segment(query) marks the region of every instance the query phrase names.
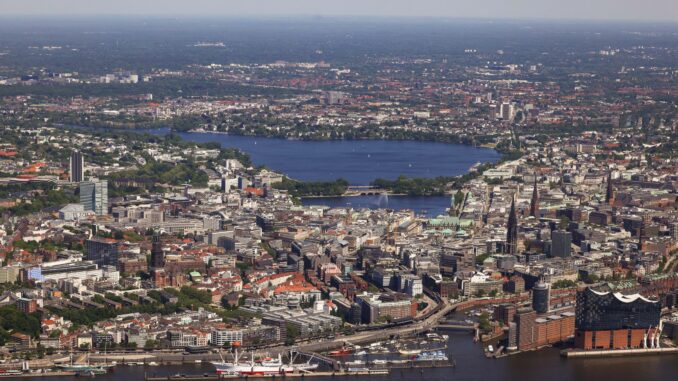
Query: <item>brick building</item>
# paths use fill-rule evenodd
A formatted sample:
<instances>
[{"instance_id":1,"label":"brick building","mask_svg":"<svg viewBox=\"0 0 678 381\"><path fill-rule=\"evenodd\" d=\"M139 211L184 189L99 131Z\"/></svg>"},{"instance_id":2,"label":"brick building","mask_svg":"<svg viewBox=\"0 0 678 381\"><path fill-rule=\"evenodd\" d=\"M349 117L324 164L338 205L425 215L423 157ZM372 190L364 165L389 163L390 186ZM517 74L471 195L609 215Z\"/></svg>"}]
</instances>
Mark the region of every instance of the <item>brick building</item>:
<instances>
[{"instance_id":1,"label":"brick building","mask_svg":"<svg viewBox=\"0 0 678 381\"><path fill-rule=\"evenodd\" d=\"M564 341L575 335L575 314L571 312L566 312L558 314L540 315L530 308L520 308L515 315L515 324L517 344L518 350L524 351ZM509 325L510 329L514 325Z\"/></svg>"},{"instance_id":2,"label":"brick building","mask_svg":"<svg viewBox=\"0 0 678 381\"><path fill-rule=\"evenodd\" d=\"M23 312L28 314L37 311L38 307L38 304L36 300L32 299L21 298L16 301L16 306L19 311Z\"/></svg>"},{"instance_id":3,"label":"brick building","mask_svg":"<svg viewBox=\"0 0 678 381\"><path fill-rule=\"evenodd\" d=\"M604 292L598 292L589 288L577 293L576 324L575 347L587 350L600 349L616 349L654 347L657 341L655 336L660 319L661 305L658 301L653 301L645 298L639 294L627 294Z\"/></svg>"}]
</instances>

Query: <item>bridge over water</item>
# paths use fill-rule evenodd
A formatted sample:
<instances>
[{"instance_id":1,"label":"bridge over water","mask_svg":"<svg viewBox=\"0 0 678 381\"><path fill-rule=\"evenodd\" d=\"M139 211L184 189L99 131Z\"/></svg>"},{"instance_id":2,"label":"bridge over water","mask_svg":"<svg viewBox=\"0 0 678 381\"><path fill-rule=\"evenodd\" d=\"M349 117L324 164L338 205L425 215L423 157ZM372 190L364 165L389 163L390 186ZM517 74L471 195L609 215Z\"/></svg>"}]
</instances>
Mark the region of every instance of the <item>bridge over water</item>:
<instances>
[{"instance_id":1,"label":"bridge over water","mask_svg":"<svg viewBox=\"0 0 678 381\"><path fill-rule=\"evenodd\" d=\"M478 323L470 323L462 321L444 320L440 320L436 327L450 330L471 331L475 331L478 327Z\"/></svg>"},{"instance_id":2,"label":"bridge over water","mask_svg":"<svg viewBox=\"0 0 678 381\"><path fill-rule=\"evenodd\" d=\"M374 186L366 185L349 185L343 196L350 196L373 195L378 195L383 193L387 193L387 192Z\"/></svg>"}]
</instances>

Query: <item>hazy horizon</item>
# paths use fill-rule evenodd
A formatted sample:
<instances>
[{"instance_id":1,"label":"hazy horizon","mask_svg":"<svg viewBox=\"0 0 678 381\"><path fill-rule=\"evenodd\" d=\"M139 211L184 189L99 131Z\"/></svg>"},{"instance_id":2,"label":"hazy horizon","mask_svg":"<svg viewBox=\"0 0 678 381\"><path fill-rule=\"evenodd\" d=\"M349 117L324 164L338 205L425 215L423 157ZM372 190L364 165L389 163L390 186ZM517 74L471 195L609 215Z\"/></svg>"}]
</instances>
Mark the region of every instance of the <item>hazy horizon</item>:
<instances>
[{"instance_id":1,"label":"hazy horizon","mask_svg":"<svg viewBox=\"0 0 678 381\"><path fill-rule=\"evenodd\" d=\"M487 0L481 3L453 0L421 0L414 2L407 0L345 0L338 2L315 0L257 0L239 1L193 0L189 2L182 0L149 0L143 1L119 0L115 2L92 0L3 0L0 4L0 15L7 16L63 17L86 16L119 16L214 17L291 17L318 16L323 17L436 18L461 19L601 21L674 22L678 22L678 0L648 0L641 2L634 0L571 0L566 2L553 0Z\"/></svg>"}]
</instances>

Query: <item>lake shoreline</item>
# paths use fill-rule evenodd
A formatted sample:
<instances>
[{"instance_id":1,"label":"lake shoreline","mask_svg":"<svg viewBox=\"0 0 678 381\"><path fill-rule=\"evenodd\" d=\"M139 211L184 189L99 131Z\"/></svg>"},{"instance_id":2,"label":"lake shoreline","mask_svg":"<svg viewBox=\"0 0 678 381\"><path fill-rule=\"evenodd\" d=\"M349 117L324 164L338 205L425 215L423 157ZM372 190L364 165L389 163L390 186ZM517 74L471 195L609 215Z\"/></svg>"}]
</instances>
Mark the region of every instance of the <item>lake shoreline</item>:
<instances>
[{"instance_id":1,"label":"lake shoreline","mask_svg":"<svg viewBox=\"0 0 678 381\"><path fill-rule=\"evenodd\" d=\"M463 146L481 149L490 149L504 156L504 152L497 150L496 147L488 145L474 145L462 142L450 142L431 139L420 140L414 139L392 139L388 137L388 133L386 136L371 138L367 137L363 138L346 139L342 138L333 138L321 139L312 137L303 139L288 137L273 136L264 134L246 134L232 133L221 131L209 131L201 129L194 129L183 131L179 131L175 130L171 127L167 127L171 133L177 133L175 134L185 133L216 134L229 136L250 137L258 137L270 139L277 139L285 141L312 142L350 142L354 141L358 142L363 141L381 141L404 142L427 142ZM157 129L159 127L152 127L150 128L132 128L135 130ZM124 128L116 128L119 129L126 129Z\"/></svg>"},{"instance_id":2,"label":"lake shoreline","mask_svg":"<svg viewBox=\"0 0 678 381\"><path fill-rule=\"evenodd\" d=\"M359 144L377 142L400 144L433 144L462 149L469 149L488 152L483 158L467 163L468 165L455 171L433 174L426 173L408 174L406 168L400 172L384 175L378 173L368 180L358 183L351 182L351 185L368 185L377 180L382 179L394 180L399 176L404 176L410 179L434 179L438 177L460 177L473 172L476 167L481 166L492 168L503 161L510 160L511 153L497 150L496 147L485 145L474 145L462 142L451 142L443 140L427 139L391 139L387 136L370 138L338 139L318 139L313 137L302 139L291 137L282 137L263 134L243 134L220 131L209 131L201 129L193 129L185 131L177 130L168 125L160 127L128 127L72 125L56 123L53 127L70 128L85 130L113 132L131 132L140 134L161 135L167 135L174 134L189 142L197 143L218 142L224 148L232 147L237 149L256 160L256 154L255 150L235 145L226 145L215 140L199 140L187 138L186 135L194 134L198 136L204 136L215 135L245 140L258 138L275 141L295 143L354 143ZM296 181L303 182L324 182L337 180L343 176L324 179L306 179L291 175L289 171L279 170L273 168L273 170L279 172ZM267 161L257 164L268 167L271 162ZM462 154L458 157L463 159L466 155Z\"/></svg>"},{"instance_id":3,"label":"lake shoreline","mask_svg":"<svg viewBox=\"0 0 678 381\"><path fill-rule=\"evenodd\" d=\"M502 160L502 155L493 149L454 143L414 140L365 139L355 140L304 140L274 137L245 135L203 131L197 132L174 132L168 128L144 131L153 134L159 135L173 133L185 140L200 143L219 143L224 148L234 147L248 154L256 165L262 165L301 182L330 182L342 178L348 181L350 185L369 185L380 179L394 181L403 176L409 179L422 179L431 180L464 176L480 164L493 166Z\"/></svg>"}]
</instances>

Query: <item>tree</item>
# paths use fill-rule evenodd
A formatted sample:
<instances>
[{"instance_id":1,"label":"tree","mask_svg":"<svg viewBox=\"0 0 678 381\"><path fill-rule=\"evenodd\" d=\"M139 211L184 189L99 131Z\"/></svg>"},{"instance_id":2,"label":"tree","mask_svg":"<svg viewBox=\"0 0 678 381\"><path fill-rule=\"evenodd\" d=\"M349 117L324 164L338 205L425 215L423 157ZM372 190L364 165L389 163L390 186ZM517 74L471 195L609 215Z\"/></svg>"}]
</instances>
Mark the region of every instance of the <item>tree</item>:
<instances>
[{"instance_id":1,"label":"tree","mask_svg":"<svg viewBox=\"0 0 678 381\"><path fill-rule=\"evenodd\" d=\"M455 193L454 200L454 204L455 206L459 205L463 202L464 198L464 193L460 190L459 190Z\"/></svg>"},{"instance_id":2,"label":"tree","mask_svg":"<svg viewBox=\"0 0 678 381\"><path fill-rule=\"evenodd\" d=\"M484 312L480 315L479 320L479 328L483 331L489 331L491 327L490 322L490 316L488 312Z\"/></svg>"},{"instance_id":3,"label":"tree","mask_svg":"<svg viewBox=\"0 0 678 381\"><path fill-rule=\"evenodd\" d=\"M180 290L179 297L180 304L184 305L188 305L209 304L212 302L212 296L210 292L206 290L201 290L191 287L187 286L183 286Z\"/></svg>"},{"instance_id":4,"label":"tree","mask_svg":"<svg viewBox=\"0 0 678 381\"><path fill-rule=\"evenodd\" d=\"M286 345L293 345L297 341L296 340L300 335L301 334L299 330L296 326L289 323L287 323L286 326L286 334L287 336L285 342Z\"/></svg>"},{"instance_id":5,"label":"tree","mask_svg":"<svg viewBox=\"0 0 678 381\"><path fill-rule=\"evenodd\" d=\"M560 219L558 226L559 229L562 230L567 230L568 226L569 228L570 219L566 216L562 216Z\"/></svg>"},{"instance_id":6,"label":"tree","mask_svg":"<svg viewBox=\"0 0 678 381\"><path fill-rule=\"evenodd\" d=\"M150 350L154 349L158 347L158 344L156 340L149 339L145 342L144 347L145 350Z\"/></svg>"},{"instance_id":7,"label":"tree","mask_svg":"<svg viewBox=\"0 0 678 381\"><path fill-rule=\"evenodd\" d=\"M37 312L30 314L24 313L18 310L13 306L6 306L4 307L0 307L0 345L3 345L9 338L9 332L21 332L36 338L38 337L41 331L40 323L41 313Z\"/></svg>"},{"instance_id":8,"label":"tree","mask_svg":"<svg viewBox=\"0 0 678 381\"><path fill-rule=\"evenodd\" d=\"M585 283L590 284L596 283L598 282L600 278L596 275L594 274L590 274L586 276L584 280Z\"/></svg>"}]
</instances>

